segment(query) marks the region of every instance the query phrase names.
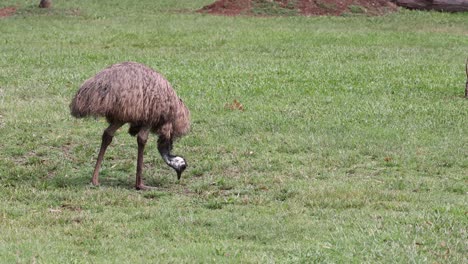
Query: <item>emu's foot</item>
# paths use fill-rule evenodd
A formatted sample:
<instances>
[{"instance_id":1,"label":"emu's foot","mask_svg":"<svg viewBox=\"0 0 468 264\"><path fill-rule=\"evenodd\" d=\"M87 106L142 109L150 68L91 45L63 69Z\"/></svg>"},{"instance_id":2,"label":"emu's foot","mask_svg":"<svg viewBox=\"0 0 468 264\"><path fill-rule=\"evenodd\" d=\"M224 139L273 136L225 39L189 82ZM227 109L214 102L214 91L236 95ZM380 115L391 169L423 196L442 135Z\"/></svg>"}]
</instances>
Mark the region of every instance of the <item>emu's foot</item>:
<instances>
[{"instance_id":1,"label":"emu's foot","mask_svg":"<svg viewBox=\"0 0 468 264\"><path fill-rule=\"evenodd\" d=\"M90 183L95 187L99 187L100 186L99 181L95 180L97 181L94 180Z\"/></svg>"},{"instance_id":2,"label":"emu's foot","mask_svg":"<svg viewBox=\"0 0 468 264\"><path fill-rule=\"evenodd\" d=\"M138 190L146 191L153 190L157 190L157 187L155 187L144 185L137 185L136 188Z\"/></svg>"},{"instance_id":3,"label":"emu's foot","mask_svg":"<svg viewBox=\"0 0 468 264\"><path fill-rule=\"evenodd\" d=\"M100 185L96 185L92 183L89 183L87 186L91 189L96 189L100 188Z\"/></svg>"}]
</instances>

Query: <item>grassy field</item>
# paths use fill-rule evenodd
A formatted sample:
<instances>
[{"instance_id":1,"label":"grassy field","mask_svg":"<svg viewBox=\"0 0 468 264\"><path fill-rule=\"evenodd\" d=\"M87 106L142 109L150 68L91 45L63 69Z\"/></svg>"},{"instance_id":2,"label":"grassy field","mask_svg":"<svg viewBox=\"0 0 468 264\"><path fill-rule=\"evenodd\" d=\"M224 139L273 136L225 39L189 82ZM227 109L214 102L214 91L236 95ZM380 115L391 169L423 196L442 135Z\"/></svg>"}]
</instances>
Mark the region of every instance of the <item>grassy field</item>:
<instances>
[{"instance_id":1,"label":"grassy field","mask_svg":"<svg viewBox=\"0 0 468 264\"><path fill-rule=\"evenodd\" d=\"M467 263L468 121L468 101L462 97L465 83L464 61L468 54L468 14L448 14L404 11L382 17L224 17L193 13L211 0L157 1L55 1L53 10L37 10L38 0L19 1L3 0L0 7L17 5L16 16L0 19L0 263L9 263L293 263ZM175 144L175 152L188 159L189 167L180 182L160 158L153 137L146 148L144 177L147 184L159 187L157 191L141 192L134 190L137 143L122 127L107 153L101 173L101 187L90 187L90 181L105 121L100 119L75 120L70 116L68 106L80 84L106 66L128 60L142 62L162 72L172 84L192 112L192 132ZM235 99L243 105L243 111L230 106Z\"/></svg>"}]
</instances>

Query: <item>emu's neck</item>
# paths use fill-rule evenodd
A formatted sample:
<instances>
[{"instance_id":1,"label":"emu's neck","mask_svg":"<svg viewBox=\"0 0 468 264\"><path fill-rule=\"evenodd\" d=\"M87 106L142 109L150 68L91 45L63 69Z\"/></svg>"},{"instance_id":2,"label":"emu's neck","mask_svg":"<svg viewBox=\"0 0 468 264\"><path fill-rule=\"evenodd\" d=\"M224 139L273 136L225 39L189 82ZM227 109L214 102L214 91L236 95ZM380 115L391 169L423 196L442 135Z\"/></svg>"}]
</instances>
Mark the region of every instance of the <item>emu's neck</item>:
<instances>
[{"instance_id":1,"label":"emu's neck","mask_svg":"<svg viewBox=\"0 0 468 264\"><path fill-rule=\"evenodd\" d=\"M172 140L168 140L161 137L158 140L158 149L162 157L166 163L168 165L174 169L177 173L177 179L180 180L182 172L186 169L187 165L185 161L182 157L176 156L175 156L170 153L172 149Z\"/></svg>"},{"instance_id":2,"label":"emu's neck","mask_svg":"<svg viewBox=\"0 0 468 264\"><path fill-rule=\"evenodd\" d=\"M161 137L158 140L158 150L160 154L164 160L168 165L171 165L171 161L174 156L170 153L172 150L172 141L170 140L165 139Z\"/></svg>"}]
</instances>

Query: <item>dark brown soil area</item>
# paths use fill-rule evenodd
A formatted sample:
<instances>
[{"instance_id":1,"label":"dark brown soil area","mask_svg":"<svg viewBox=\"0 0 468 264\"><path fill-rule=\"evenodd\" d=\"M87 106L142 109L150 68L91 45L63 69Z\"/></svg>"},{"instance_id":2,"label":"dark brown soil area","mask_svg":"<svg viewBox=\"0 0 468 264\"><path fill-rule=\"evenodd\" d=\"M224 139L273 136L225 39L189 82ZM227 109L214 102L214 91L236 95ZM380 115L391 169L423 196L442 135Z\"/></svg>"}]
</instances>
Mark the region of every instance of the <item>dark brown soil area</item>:
<instances>
[{"instance_id":1,"label":"dark brown soil area","mask_svg":"<svg viewBox=\"0 0 468 264\"><path fill-rule=\"evenodd\" d=\"M8 7L0 8L0 19L6 17L10 16L16 13L16 7L12 6Z\"/></svg>"},{"instance_id":2,"label":"dark brown soil area","mask_svg":"<svg viewBox=\"0 0 468 264\"><path fill-rule=\"evenodd\" d=\"M399 8L389 0L218 0L213 3L202 8L198 12L220 15L227 15L231 16L236 15L299 15L312 16L329 15L338 16L348 14L381 15L395 11Z\"/></svg>"}]
</instances>

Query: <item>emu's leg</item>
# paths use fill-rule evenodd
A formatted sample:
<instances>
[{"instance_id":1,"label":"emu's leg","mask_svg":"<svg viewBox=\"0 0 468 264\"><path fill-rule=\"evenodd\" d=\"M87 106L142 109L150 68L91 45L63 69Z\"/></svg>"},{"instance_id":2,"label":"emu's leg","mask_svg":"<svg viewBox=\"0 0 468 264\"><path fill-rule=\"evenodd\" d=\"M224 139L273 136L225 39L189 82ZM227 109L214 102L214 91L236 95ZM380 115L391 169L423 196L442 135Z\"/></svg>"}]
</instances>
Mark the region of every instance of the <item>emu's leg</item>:
<instances>
[{"instance_id":1,"label":"emu's leg","mask_svg":"<svg viewBox=\"0 0 468 264\"><path fill-rule=\"evenodd\" d=\"M100 149L95 167L94 174L93 172L92 184L96 186L99 185L98 176L99 176L99 172L103 159L106 150L109 145L112 141L113 137L115 133L123 124L124 123L111 123L107 129L106 128L102 136L102 141Z\"/></svg>"},{"instance_id":2,"label":"emu's leg","mask_svg":"<svg viewBox=\"0 0 468 264\"><path fill-rule=\"evenodd\" d=\"M138 132L137 136L138 150L137 166L136 177L136 186L135 184L136 189L141 190L145 190L153 188L145 185L144 184L142 179L143 163L144 149L147 141L149 132L148 128L143 128Z\"/></svg>"}]
</instances>

